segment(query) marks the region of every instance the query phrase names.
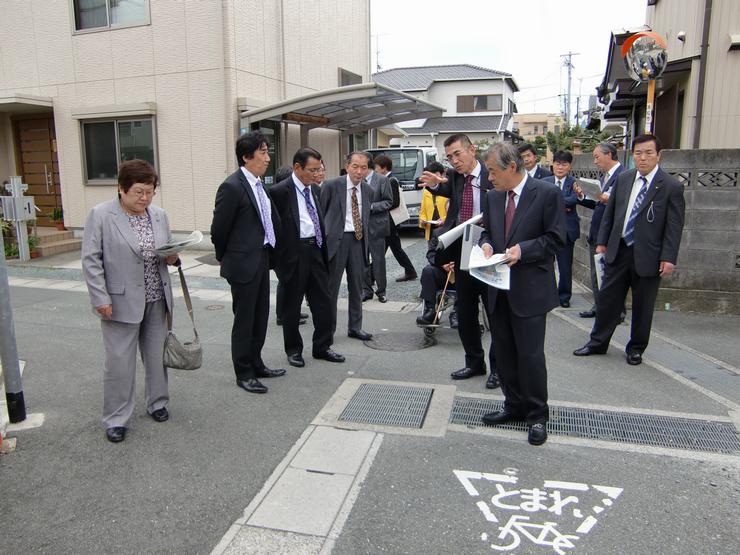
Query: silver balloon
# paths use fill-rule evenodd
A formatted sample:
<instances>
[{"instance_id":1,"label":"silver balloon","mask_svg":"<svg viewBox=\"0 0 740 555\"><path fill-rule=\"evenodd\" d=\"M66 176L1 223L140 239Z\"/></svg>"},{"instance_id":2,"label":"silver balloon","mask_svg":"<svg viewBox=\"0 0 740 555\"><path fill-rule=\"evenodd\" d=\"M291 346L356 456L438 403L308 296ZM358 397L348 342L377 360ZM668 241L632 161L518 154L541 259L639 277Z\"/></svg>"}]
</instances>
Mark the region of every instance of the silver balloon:
<instances>
[{"instance_id":1,"label":"silver balloon","mask_svg":"<svg viewBox=\"0 0 740 555\"><path fill-rule=\"evenodd\" d=\"M663 73L667 63L667 59L666 50L658 43L654 37L648 36L642 36L636 39L623 59L627 71L631 78L637 81L644 82L655 79Z\"/></svg>"}]
</instances>

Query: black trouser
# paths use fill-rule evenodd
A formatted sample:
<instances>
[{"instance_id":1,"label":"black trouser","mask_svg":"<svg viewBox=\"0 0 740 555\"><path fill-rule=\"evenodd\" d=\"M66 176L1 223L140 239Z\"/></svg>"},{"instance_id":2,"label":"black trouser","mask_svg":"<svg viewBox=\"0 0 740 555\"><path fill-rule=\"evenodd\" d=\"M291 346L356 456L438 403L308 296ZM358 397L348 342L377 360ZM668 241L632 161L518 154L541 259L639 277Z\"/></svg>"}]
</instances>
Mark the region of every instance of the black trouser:
<instances>
[{"instance_id":1,"label":"black trouser","mask_svg":"<svg viewBox=\"0 0 740 555\"><path fill-rule=\"evenodd\" d=\"M284 283L283 292L282 312L281 316L284 340L284 347L286 354L302 354L303 342L299 329L300 313L302 302L305 294L312 314L314 328L313 339L313 353L323 353L333 344L333 332L335 325L331 301L329 270L324 262L321 250L313 239L300 241L297 264L290 279Z\"/></svg>"},{"instance_id":2,"label":"black trouser","mask_svg":"<svg viewBox=\"0 0 740 555\"><path fill-rule=\"evenodd\" d=\"M612 336L619 322L628 290L632 290L632 320L630 338L625 352L642 354L648 345L655 302L660 284L660 276L640 276L636 273L634 263L634 249L625 245L622 239L613 264L607 264L596 308L596 319L587 346L606 352Z\"/></svg>"},{"instance_id":3,"label":"black trouser","mask_svg":"<svg viewBox=\"0 0 740 555\"><path fill-rule=\"evenodd\" d=\"M572 266L573 260L574 242L567 240L565 246L559 250L556 254L559 275L558 282L558 291L560 303L569 302L572 295Z\"/></svg>"},{"instance_id":4,"label":"black trouser","mask_svg":"<svg viewBox=\"0 0 740 555\"><path fill-rule=\"evenodd\" d=\"M486 369L485 354L482 346L479 316L479 299L483 300L484 306L487 306L487 285L475 278L471 277L467 271L459 270L455 272L457 297L458 331L465 353L465 366L475 370ZM495 372L496 366L496 359L492 349L489 354L491 368L491 372Z\"/></svg>"},{"instance_id":5,"label":"black trouser","mask_svg":"<svg viewBox=\"0 0 740 555\"><path fill-rule=\"evenodd\" d=\"M589 247L591 282L594 301L592 306L592 310L596 311L596 306L598 302L598 297L599 293L598 282L596 274L596 268L594 258L596 245L592 243L588 243ZM620 318L621 320L626 314L626 307L623 303Z\"/></svg>"},{"instance_id":6,"label":"black trouser","mask_svg":"<svg viewBox=\"0 0 740 555\"><path fill-rule=\"evenodd\" d=\"M492 347L496 354L497 370L505 397L505 408L515 415L526 419L528 424L545 423L549 418L546 363L544 352L544 342L546 326L546 314L528 317L521 317L514 314L510 307L507 292L498 290L494 310L489 315L492 328Z\"/></svg>"},{"instance_id":7,"label":"black trouser","mask_svg":"<svg viewBox=\"0 0 740 555\"><path fill-rule=\"evenodd\" d=\"M258 269L252 281L246 283L230 281L232 296L232 308L234 316L231 338L231 348L233 365L237 379L244 380L257 377L257 372L265 367L260 354L265 342L269 312L270 292L268 254L264 248L259 258L256 262Z\"/></svg>"},{"instance_id":8,"label":"black trouser","mask_svg":"<svg viewBox=\"0 0 740 555\"><path fill-rule=\"evenodd\" d=\"M388 248L390 248L396 260L404 269L406 275L415 275L416 271L408 256L402 248L397 226L391 225L390 234L385 238L386 242L386 253Z\"/></svg>"}]
</instances>

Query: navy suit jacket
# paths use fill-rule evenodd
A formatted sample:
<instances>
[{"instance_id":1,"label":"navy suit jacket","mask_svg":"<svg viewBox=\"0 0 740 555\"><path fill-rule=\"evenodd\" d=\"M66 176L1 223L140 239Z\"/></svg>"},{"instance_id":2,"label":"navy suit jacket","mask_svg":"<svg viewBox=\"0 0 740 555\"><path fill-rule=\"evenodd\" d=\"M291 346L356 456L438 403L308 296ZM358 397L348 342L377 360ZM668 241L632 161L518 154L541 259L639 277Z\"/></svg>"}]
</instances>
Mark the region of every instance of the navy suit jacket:
<instances>
[{"instance_id":1,"label":"navy suit jacket","mask_svg":"<svg viewBox=\"0 0 740 555\"><path fill-rule=\"evenodd\" d=\"M676 265L684 222L685 204L682 185L674 178L659 168L654 177L639 210L634 229L634 265L636 273L642 277L658 276L660 261L667 261ZM608 264L614 264L619 248L630 195L636 176L636 169L621 172L617 179L604 213L597 240L597 245L605 245L607 249L605 259Z\"/></svg>"},{"instance_id":2,"label":"navy suit jacket","mask_svg":"<svg viewBox=\"0 0 740 555\"><path fill-rule=\"evenodd\" d=\"M541 180L552 175L552 172L548 169L538 165L536 170L535 172L534 179L538 179Z\"/></svg>"},{"instance_id":3,"label":"navy suit jacket","mask_svg":"<svg viewBox=\"0 0 740 555\"><path fill-rule=\"evenodd\" d=\"M275 270L278 278L285 282L289 281L298 266L300 243L300 213L295 186L292 175L270 188L269 195L277 209L281 224L279 235L280 239L277 243L275 261ZM311 193L314 209L316 210L322 235L324 239L321 249L322 257L327 269L329 268L325 227L324 226L324 215L320 200L320 188L316 185L310 185Z\"/></svg>"},{"instance_id":4,"label":"navy suit jacket","mask_svg":"<svg viewBox=\"0 0 740 555\"><path fill-rule=\"evenodd\" d=\"M265 232L262 222L259 204L243 172L239 169L227 177L217 190L211 228L211 240L215 248L216 259L221 263L220 275L231 282L250 283L257 274L263 254L267 251L270 268L274 262L272 248L266 248L264 244ZM280 221L276 207L267 195L268 202L271 202L271 211L273 227L276 237L276 247L279 242Z\"/></svg>"},{"instance_id":5,"label":"navy suit jacket","mask_svg":"<svg viewBox=\"0 0 740 555\"><path fill-rule=\"evenodd\" d=\"M489 243L493 248L494 253L501 253L517 243L521 249L521 259L511 267L511 287L508 293L508 300L513 313L521 317L529 317L544 314L559 305L554 269L555 254L565 245L565 214L562 197L552 184L528 177L514 215L508 239L504 237L504 217L507 192L491 190L487 193L483 207L483 230L479 244ZM489 286L488 291L489 310L494 310L498 289Z\"/></svg>"},{"instance_id":6,"label":"navy suit jacket","mask_svg":"<svg viewBox=\"0 0 740 555\"><path fill-rule=\"evenodd\" d=\"M575 242L580 236L580 220L576 208L578 202L578 198L573 188L575 180L572 176L568 175L564 178L562 193L565 207L567 238L567 242ZM542 180L556 185L556 177L553 175Z\"/></svg>"},{"instance_id":7,"label":"navy suit jacket","mask_svg":"<svg viewBox=\"0 0 740 555\"><path fill-rule=\"evenodd\" d=\"M594 210L592 217L587 240L590 245L595 245L598 235L600 224L607 204L593 199L585 198L578 201L581 205ZM615 170L609 179L602 188L603 193L610 191L616 182L617 176L624 170L624 166L620 165Z\"/></svg>"}]
</instances>

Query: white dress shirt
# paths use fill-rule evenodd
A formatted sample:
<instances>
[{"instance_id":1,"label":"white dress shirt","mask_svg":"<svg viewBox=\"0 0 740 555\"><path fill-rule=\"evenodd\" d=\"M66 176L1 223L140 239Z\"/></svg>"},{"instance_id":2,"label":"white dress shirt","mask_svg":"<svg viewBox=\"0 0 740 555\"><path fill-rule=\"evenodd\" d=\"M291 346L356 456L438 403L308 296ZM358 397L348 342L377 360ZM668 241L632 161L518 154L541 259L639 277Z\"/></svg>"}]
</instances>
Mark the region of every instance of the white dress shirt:
<instances>
[{"instance_id":1,"label":"white dress shirt","mask_svg":"<svg viewBox=\"0 0 740 555\"><path fill-rule=\"evenodd\" d=\"M638 194L642 186L642 181L640 171L636 172L635 181L633 182L622 229L621 237L624 237L627 225L635 203ZM647 181L647 189L649 189L654 178L658 170L659 166L657 165L648 175L644 176Z\"/></svg>"},{"instance_id":2,"label":"white dress shirt","mask_svg":"<svg viewBox=\"0 0 740 555\"><path fill-rule=\"evenodd\" d=\"M346 210L344 232L355 232L352 216L352 191L355 186L348 175L346 177L347 188L346 195ZM362 217L362 201L361 182L356 186L357 190L357 200L360 217Z\"/></svg>"},{"instance_id":3,"label":"white dress shirt","mask_svg":"<svg viewBox=\"0 0 740 555\"><path fill-rule=\"evenodd\" d=\"M266 224L262 218L262 213L260 205L260 194L257 188L257 181L262 181L247 170L245 166L240 166L240 167L250 186L258 204L256 207L263 224L263 228L266 228ZM265 206L268 218L271 218L271 204L263 183L262 187L264 196L266 201ZM263 244L268 244L267 234L265 233Z\"/></svg>"},{"instance_id":4,"label":"white dress shirt","mask_svg":"<svg viewBox=\"0 0 740 555\"><path fill-rule=\"evenodd\" d=\"M307 207L305 197L303 192L306 186L299 180L295 173L293 173L292 177L295 187L295 189L299 211L300 223L300 239L315 237L315 230L313 222L310 217ZM315 211L316 209L312 194L311 199Z\"/></svg>"}]
</instances>

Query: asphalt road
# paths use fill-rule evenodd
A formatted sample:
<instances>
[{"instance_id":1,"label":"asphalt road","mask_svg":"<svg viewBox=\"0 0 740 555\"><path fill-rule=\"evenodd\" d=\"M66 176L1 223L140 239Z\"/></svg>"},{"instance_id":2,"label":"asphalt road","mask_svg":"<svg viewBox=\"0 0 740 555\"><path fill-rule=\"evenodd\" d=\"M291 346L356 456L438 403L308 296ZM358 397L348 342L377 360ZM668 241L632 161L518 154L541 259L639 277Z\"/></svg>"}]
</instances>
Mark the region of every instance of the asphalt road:
<instances>
[{"instance_id":1,"label":"asphalt road","mask_svg":"<svg viewBox=\"0 0 740 555\"><path fill-rule=\"evenodd\" d=\"M158 424L145 415L141 372L135 414L125 443L108 444L100 423L102 341L85 293L37 288L31 284L11 288L19 355L25 360L24 391L29 413L44 413L41 427L8 434L18 439L16 452L0 457L0 553L211 553L347 378L408 382L429 387L455 385L457 395L501 395L484 390L484 377L451 383L448 373L463 364L455 330L438 329L436 346L421 350L391 352L373 349L344 335L342 314L334 348L348 357L343 366L309 360L305 369L289 368L287 377L268 381L268 395L252 396L235 387L229 352L231 317L229 303L195 299L196 319L205 351L203 368L194 372L170 372L171 420ZM523 433L449 424L440 437L408 436L388 426L377 432L382 440L333 545L333 553L491 553L510 546L515 553L706 553L740 553L740 452L721 455L552 436L544 447L529 446ZM653 338L644 365L630 368L614 345L607 356L577 360L569 353L584 343L587 335L576 312L588 301L578 297L572 309L549 315L547 349L551 402L583 407L600 406L652 414L666 412L703 418L738 421L737 318L667 313L656 318L656 332L667 339ZM382 336L418 335L413 312L387 312L367 304L364 328ZM269 366L285 366L280 329L271 322L264 356ZM390 291L390 298L411 299L417 282ZM75 275L50 273L62 279L75 280ZM423 255L422 245L415 245L415 260ZM622 340L627 331L624 325L614 339ZM305 340L310 335L310 324L302 328ZM398 270L389 259L389 277Z\"/></svg>"}]
</instances>

